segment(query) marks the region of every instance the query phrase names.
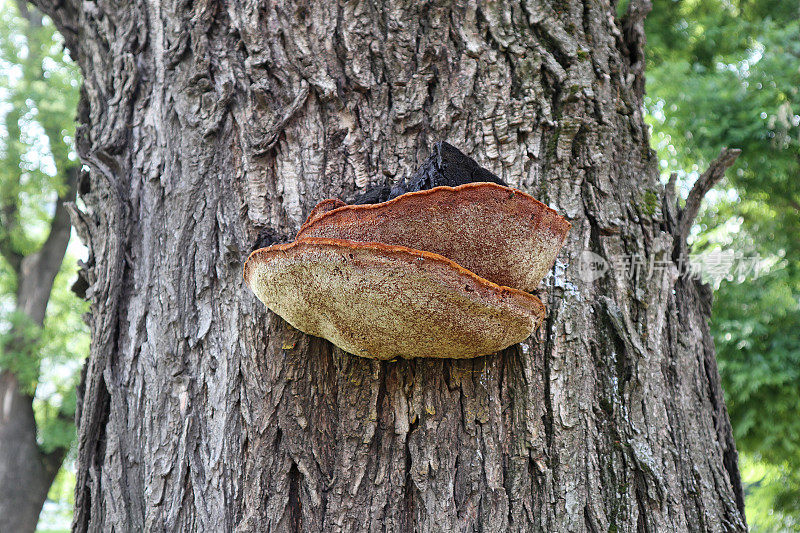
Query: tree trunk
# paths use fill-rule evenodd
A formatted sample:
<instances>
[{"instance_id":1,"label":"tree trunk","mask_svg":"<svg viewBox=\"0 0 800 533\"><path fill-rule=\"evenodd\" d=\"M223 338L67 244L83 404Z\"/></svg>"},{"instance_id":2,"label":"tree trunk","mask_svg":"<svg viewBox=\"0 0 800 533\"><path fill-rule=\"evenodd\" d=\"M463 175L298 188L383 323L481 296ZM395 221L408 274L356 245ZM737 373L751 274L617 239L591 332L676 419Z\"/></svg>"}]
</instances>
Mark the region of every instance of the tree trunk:
<instances>
[{"instance_id":1,"label":"tree trunk","mask_svg":"<svg viewBox=\"0 0 800 533\"><path fill-rule=\"evenodd\" d=\"M73 211L75 224L92 252L87 270L92 308L92 348L81 393L75 530L308 531L740 531L746 529L735 451L707 325L709 289L679 275L673 251L684 244L673 201L667 202L642 115L644 1L633 1L621 20L608 0L510 1L175 2L143 1L124 3L37 0L60 25L86 76L78 137L79 153L92 172L80 191L86 209ZM357 358L292 329L258 302L242 283L242 265L260 229L291 237L315 203L328 197L346 198L410 175L439 138L449 141L514 186L531 193L566 216L574 224L559 262L538 293L548 308L545 324L525 343L480 359L379 362ZM630 276L614 270L594 282L581 277L578 266L586 249L606 258L625 253L664 267Z\"/></svg>"},{"instance_id":2,"label":"tree trunk","mask_svg":"<svg viewBox=\"0 0 800 533\"><path fill-rule=\"evenodd\" d=\"M66 450L60 449L48 454L42 453L37 443L37 431L32 404L32 397L21 390L19 382L13 372L1 371L0 376L0 532L34 533L40 513L51 485L61 465Z\"/></svg>"},{"instance_id":3,"label":"tree trunk","mask_svg":"<svg viewBox=\"0 0 800 533\"><path fill-rule=\"evenodd\" d=\"M32 533L36 528L42 507L67 450L61 447L46 453L41 450L37 438L37 429L33 406L34 391L27 391L13 371L3 368L0 372L0 532ZM79 166L74 166L66 172L66 189L58 199L48 238L37 252L26 257L19 257L19 267L15 269L17 275L16 312L25 317L25 322L13 324L9 336L12 340L2 348L37 357L28 344L33 341L25 334L24 329L32 326L39 330L43 325L48 302L55 278L63 261L71 231L71 226L65 203L75 198Z\"/></svg>"}]
</instances>

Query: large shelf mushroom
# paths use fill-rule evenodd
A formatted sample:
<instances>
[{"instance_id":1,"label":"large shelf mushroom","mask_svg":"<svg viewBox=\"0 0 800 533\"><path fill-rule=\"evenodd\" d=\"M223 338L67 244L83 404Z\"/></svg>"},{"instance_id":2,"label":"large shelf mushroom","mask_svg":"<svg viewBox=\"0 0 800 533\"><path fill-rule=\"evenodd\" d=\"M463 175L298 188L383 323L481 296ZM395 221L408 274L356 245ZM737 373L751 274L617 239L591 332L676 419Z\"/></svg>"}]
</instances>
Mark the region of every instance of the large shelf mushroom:
<instances>
[{"instance_id":1,"label":"large shelf mushroom","mask_svg":"<svg viewBox=\"0 0 800 533\"><path fill-rule=\"evenodd\" d=\"M552 266L571 224L553 210L524 192L492 183L471 183L455 187L444 186L422 191L408 193L383 203L363 205L332 204L329 199L318 204L298 233L297 240L313 237L335 238L361 242L377 242L437 253L484 278L499 284L526 291L533 291Z\"/></svg>"},{"instance_id":2,"label":"large shelf mushroom","mask_svg":"<svg viewBox=\"0 0 800 533\"><path fill-rule=\"evenodd\" d=\"M312 211L293 242L255 250L244 265L245 282L264 304L298 330L327 339L340 348L356 355L379 359L427 357L468 358L491 354L527 338L544 318L544 305L531 293L551 267L571 225L551 209L521 191L491 183L472 183L455 187L440 187L404 194L384 203L350 206L338 200L323 200Z\"/></svg>"}]
</instances>

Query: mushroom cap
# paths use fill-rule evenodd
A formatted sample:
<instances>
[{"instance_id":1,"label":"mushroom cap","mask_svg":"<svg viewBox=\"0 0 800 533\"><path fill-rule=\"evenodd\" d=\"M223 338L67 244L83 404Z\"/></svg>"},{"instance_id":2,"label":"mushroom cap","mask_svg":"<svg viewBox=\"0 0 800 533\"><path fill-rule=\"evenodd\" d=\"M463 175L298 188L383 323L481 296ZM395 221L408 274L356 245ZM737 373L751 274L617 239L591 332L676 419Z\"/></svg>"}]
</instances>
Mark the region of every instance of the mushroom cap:
<instances>
[{"instance_id":1,"label":"mushroom cap","mask_svg":"<svg viewBox=\"0 0 800 533\"><path fill-rule=\"evenodd\" d=\"M323 212L315 210L297 234L297 241L312 238L329 238L403 246L444 256L481 277L501 285L525 291L533 291L552 266L571 224L553 210L524 192L492 183L479 182L453 187L446 186L405 194L387 202L363 205L347 205Z\"/></svg>"},{"instance_id":2,"label":"mushroom cap","mask_svg":"<svg viewBox=\"0 0 800 533\"><path fill-rule=\"evenodd\" d=\"M264 304L296 328L306 333L325 338L347 352L360 356L381 359L425 357L468 358L491 354L527 338L543 319L545 307L536 296L508 287L503 287L477 276L450 260L434 253L378 243L360 243L346 240L308 237L288 244L276 245L254 251L245 263L244 276L247 284Z\"/></svg>"}]
</instances>

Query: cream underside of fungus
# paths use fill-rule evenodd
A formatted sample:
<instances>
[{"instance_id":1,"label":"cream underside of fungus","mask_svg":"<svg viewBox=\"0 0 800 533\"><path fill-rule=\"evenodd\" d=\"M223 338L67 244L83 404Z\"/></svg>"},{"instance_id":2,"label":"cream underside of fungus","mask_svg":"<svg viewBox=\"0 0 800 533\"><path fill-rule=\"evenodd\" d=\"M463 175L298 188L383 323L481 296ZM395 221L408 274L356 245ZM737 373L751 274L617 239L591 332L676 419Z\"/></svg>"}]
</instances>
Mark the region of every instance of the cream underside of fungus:
<instances>
[{"instance_id":1,"label":"cream underside of fungus","mask_svg":"<svg viewBox=\"0 0 800 533\"><path fill-rule=\"evenodd\" d=\"M467 358L490 354L527 338L544 317L544 306L535 296L513 289L499 286L477 276L445 258L431 253L377 243L364 244L340 240L311 238L255 251L246 264L245 278L259 299L293 326L309 334L326 338L344 350L359 356L384 359L424 357Z\"/></svg>"},{"instance_id":2,"label":"cream underside of fungus","mask_svg":"<svg viewBox=\"0 0 800 533\"><path fill-rule=\"evenodd\" d=\"M294 242L255 250L245 263L244 276L248 285L264 304L300 331L329 340L341 349L359 356L382 359L426 357L469 358L491 354L527 338L545 317L542 301L527 292L535 288L552 265L570 226L564 218L523 192L491 183L473 183L456 187L442 187L406 194L380 204L349 206L338 200L323 200L313 209Z\"/></svg>"},{"instance_id":3,"label":"cream underside of fungus","mask_svg":"<svg viewBox=\"0 0 800 533\"><path fill-rule=\"evenodd\" d=\"M530 292L535 289L552 266L571 225L554 211L524 192L491 183L471 183L456 187L441 187L406 194L384 203L364 205L343 205L333 208L330 199L320 203L297 234L297 240L312 237L336 238L360 242L377 242L437 253L482 277L502 285Z\"/></svg>"}]
</instances>

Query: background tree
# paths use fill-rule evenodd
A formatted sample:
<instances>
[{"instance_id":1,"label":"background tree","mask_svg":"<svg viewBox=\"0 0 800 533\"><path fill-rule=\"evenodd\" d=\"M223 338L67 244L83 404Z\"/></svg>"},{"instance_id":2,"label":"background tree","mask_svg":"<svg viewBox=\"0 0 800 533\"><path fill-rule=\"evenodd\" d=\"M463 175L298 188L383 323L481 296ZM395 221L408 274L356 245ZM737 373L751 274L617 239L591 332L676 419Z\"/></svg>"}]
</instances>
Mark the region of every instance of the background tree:
<instances>
[{"instance_id":1,"label":"background tree","mask_svg":"<svg viewBox=\"0 0 800 533\"><path fill-rule=\"evenodd\" d=\"M53 17L82 68L85 84L78 115L77 148L90 173L79 189L86 208L71 213L90 252L86 273L92 309L92 349L80 391L75 529L404 530L744 530L743 504L734 446L708 329L709 289L677 274L679 258L700 199L737 155L726 150L693 191L686 211L676 209L672 189L663 190L641 111L644 85L642 23L650 3L634 0L619 17L616 4L603 1L515 2L124 3L38 0L37 4ZM259 229L290 236L316 201L398 181L412 172L439 138L446 138L516 187L530 191L565 214L574 224L564 254L540 294L549 308L546 324L527 342L490 357L466 361L428 360L378 362L356 358L290 329L243 288L240 268ZM580 275L580 258L586 249L608 258L627 255L659 269L616 271L591 282Z\"/></svg>"},{"instance_id":2,"label":"background tree","mask_svg":"<svg viewBox=\"0 0 800 533\"><path fill-rule=\"evenodd\" d=\"M761 256L761 276L742 283L731 269L732 280L722 282L715 294L712 329L737 444L745 453L746 491L753 506L748 518L754 530L792 529L800 525L800 348L800 199L796 181L800 171L800 25L798 4L768 0L681 2L658 0L646 24L648 39L648 108L665 174L675 170L687 186L712 159L721 144L743 148L735 172L728 173L701 220L695 250L734 249L741 256Z\"/></svg>"},{"instance_id":3,"label":"background tree","mask_svg":"<svg viewBox=\"0 0 800 533\"><path fill-rule=\"evenodd\" d=\"M2 73L0 100L3 132L0 148L0 355L0 531L33 531L49 488L74 437L75 388L80 357L88 352L88 340L79 316L84 306L68 291L69 278L74 276L75 266L61 268L72 228L64 204L74 199L80 166L73 148L75 107L78 95L78 71L65 55L63 44L52 25L44 22L41 15L23 2L16 5L4 3L0 9L0 58ZM67 263L75 265L74 257Z\"/></svg>"}]
</instances>

